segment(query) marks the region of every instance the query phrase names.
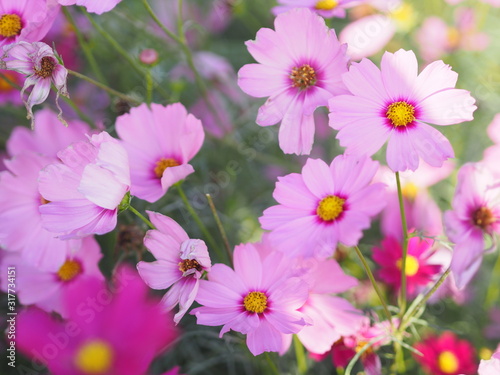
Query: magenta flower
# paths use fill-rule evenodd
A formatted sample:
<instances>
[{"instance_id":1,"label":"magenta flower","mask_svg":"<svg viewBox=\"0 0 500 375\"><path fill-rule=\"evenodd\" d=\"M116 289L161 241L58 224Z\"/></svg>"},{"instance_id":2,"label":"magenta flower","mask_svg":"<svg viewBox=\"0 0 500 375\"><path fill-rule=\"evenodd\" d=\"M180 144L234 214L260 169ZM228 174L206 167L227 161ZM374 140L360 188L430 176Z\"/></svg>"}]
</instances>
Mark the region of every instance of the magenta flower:
<instances>
[{"instance_id":1,"label":"magenta flower","mask_svg":"<svg viewBox=\"0 0 500 375\"><path fill-rule=\"evenodd\" d=\"M38 42L45 36L51 27L59 11L59 6L55 0L2 0L0 3L0 48L5 45L21 41L32 42Z\"/></svg>"},{"instance_id":2,"label":"magenta flower","mask_svg":"<svg viewBox=\"0 0 500 375\"><path fill-rule=\"evenodd\" d=\"M40 208L44 227L50 231L59 234L61 239L78 238L93 234L104 234L114 229L117 222L118 208L123 199L127 200L130 187L129 167L127 153L118 141L105 132L91 136L88 141L77 142L64 150L60 151L57 155L63 163L51 164L40 172L39 187L41 195L49 202Z\"/></svg>"},{"instance_id":3,"label":"magenta flower","mask_svg":"<svg viewBox=\"0 0 500 375\"><path fill-rule=\"evenodd\" d=\"M263 229L271 230L270 238L274 245L291 256L317 257L324 258L332 255L339 241L347 246L356 246L362 235L362 230L370 227L370 218L379 213L386 203L379 197L383 195L385 185L379 183L369 185L378 168L378 163L366 157L360 159L349 155L340 155L335 158L329 166L320 159L308 159L300 174L294 173L278 178L273 195L279 204L265 210L260 220Z\"/></svg>"},{"instance_id":4,"label":"magenta flower","mask_svg":"<svg viewBox=\"0 0 500 375\"><path fill-rule=\"evenodd\" d=\"M278 0L279 5L273 8L272 9L273 14L277 15L281 13L286 12L294 8L307 8L317 13L323 17L329 18L334 17L344 18L346 15L346 9L355 5L360 5L360 0Z\"/></svg>"},{"instance_id":5,"label":"magenta flower","mask_svg":"<svg viewBox=\"0 0 500 375\"><path fill-rule=\"evenodd\" d=\"M442 266L438 264L432 264L430 258L435 252L431 249L432 241L426 240L421 240L417 237L414 237L409 240L405 271L407 278L407 291L409 295L414 295L421 289L434 280L441 270ZM378 273L378 277L391 287L397 291L401 288L402 250L401 242L391 237L387 237L382 241L381 246L373 248L373 260L381 267Z\"/></svg>"},{"instance_id":6,"label":"magenta flower","mask_svg":"<svg viewBox=\"0 0 500 375\"><path fill-rule=\"evenodd\" d=\"M278 15L275 21L275 31L265 28L259 30L255 41L246 42L249 52L260 64L247 64L240 69L238 83L241 89L248 94L255 97L269 97L259 111L256 121L258 125L265 126L273 125L281 121L279 140L281 149L286 153L309 154L312 148L315 128L313 114L317 107L324 106L332 96L346 93L345 87L341 80L341 74L347 71L346 45L341 45L334 31L327 28L324 19L307 9L301 8Z\"/></svg>"},{"instance_id":7,"label":"magenta flower","mask_svg":"<svg viewBox=\"0 0 500 375\"><path fill-rule=\"evenodd\" d=\"M470 281L481 265L483 255L486 247L485 236L491 237L496 233L500 233L500 187L498 182L487 168L480 164L468 163L461 167L458 174L458 180L455 195L453 199L453 210L445 212L444 219L446 233L451 241L455 243L451 264L451 269L455 277L458 288L462 288Z\"/></svg>"},{"instance_id":8,"label":"magenta flower","mask_svg":"<svg viewBox=\"0 0 500 375\"><path fill-rule=\"evenodd\" d=\"M88 12L92 13L101 14L109 11L113 9L117 4L121 2L121 0L56 0L60 5L67 6L73 5L84 6Z\"/></svg>"},{"instance_id":9,"label":"magenta flower","mask_svg":"<svg viewBox=\"0 0 500 375\"><path fill-rule=\"evenodd\" d=\"M60 64L51 47L44 43L40 42L31 43L23 42L20 42L3 47L4 54L0 63L0 69L12 70L25 75L26 79L23 87L21 91L21 96L28 112L27 118L31 120L32 129L34 127L35 121L32 110L33 106L44 102L50 93L51 85L53 83L57 90L56 99L56 105L59 110L58 119L66 125L66 123L62 118L62 111L58 103L58 99L60 95L69 97L66 86L67 75L68 73L65 67ZM24 91L33 85L33 87L26 101L24 99Z\"/></svg>"},{"instance_id":10,"label":"magenta flower","mask_svg":"<svg viewBox=\"0 0 500 375\"><path fill-rule=\"evenodd\" d=\"M36 308L29 308L18 315L17 320L16 345L19 350L38 364L46 365L52 375L71 375L109 374L132 375L145 374L153 359L169 344L176 338L177 333L155 300L151 299L147 296L147 288L134 271L122 268L117 276L113 289L115 293L111 292L101 280L93 278L80 283L75 283L74 287L64 292L63 299L68 311L68 318L67 322L56 319Z\"/></svg>"},{"instance_id":11,"label":"magenta flower","mask_svg":"<svg viewBox=\"0 0 500 375\"><path fill-rule=\"evenodd\" d=\"M9 254L5 253L1 261L1 268L7 275L7 267L16 267L16 272L19 276L17 280L16 291L20 302L24 305L34 305L48 312L56 311L64 317L68 316L63 301L63 295L66 289L72 287L73 283L78 282L89 277L93 277L104 279L98 267L98 263L102 256L99 245L93 237L88 237L83 239L81 248L72 254L68 254L66 260L62 263L57 271L45 271L33 265L27 263L22 257L17 254ZM2 290L7 294L7 285L3 281L0 285Z\"/></svg>"},{"instance_id":12,"label":"magenta flower","mask_svg":"<svg viewBox=\"0 0 500 375\"><path fill-rule=\"evenodd\" d=\"M263 260L253 246L240 246L235 248L234 255L234 270L223 264L215 264L208 275L209 281L201 280L199 291L195 300L203 306L193 310L191 314L196 315L198 324L212 326L223 325L220 336L229 331L233 330L247 335L247 345L253 356L268 351L280 352L284 346L284 339L283 334L291 334L299 332L307 324L306 317L297 310L303 306L308 296L308 288L306 283L296 277L291 277L287 275L289 261L279 252L275 252Z\"/></svg>"},{"instance_id":13,"label":"magenta flower","mask_svg":"<svg viewBox=\"0 0 500 375\"><path fill-rule=\"evenodd\" d=\"M330 126L339 131L337 135L341 145L348 148L345 152L356 155L374 155L388 140L387 151L387 163L393 171L417 170L420 157L431 166L440 167L446 159L454 156L453 150L448 140L441 133L425 123L429 122L438 125L449 125L472 120L475 108L474 101L467 90L454 89L458 75L441 61L431 63L417 76L417 59L412 51L400 50L393 54L387 52L382 56L381 71L370 60L364 59L359 63L353 63L348 73L344 74L342 79L352 94L339 96L329 102L330 112Z\"/></svg>"},{"instance_id":14,"label":"magenta flower","mask_svg":"<svg viewBox=\"0 0 500 375\"><path fill-rule=\"evenodd\" d=\"M157 229L148 231L144 239L144 244L157 260L151 263L142 261L137 264L139 274L148 286L154 289L169 289L162 301L167 311L171 310L179 304L179 311L174 317L175 324L179 322L195 300L199 287L199 281L204 272L210 272L211 263L208 251L204 241L196 239L190 239L184 230L173 219L154 212L148 212L151 221Z\"/></svg>"},{"instance_id":15,"label":"magenta flower","mask_svg":"<svg viewBox=\"0 0 500 375\"><path fill-rule=\"evenodd\" d=\"M150 108L145 104L135 108L131 109L130 113L118 117L116 123L116 129L129 156L132 182L131 194L153 203L163 196L170 186L185 178L194 171L193 167L188 163L196 154L202 146L204 139L204 132L201 122L192 115L188 113L182 104L176 103L166 107L153 103Z\"/></svg>"}]
</instances>

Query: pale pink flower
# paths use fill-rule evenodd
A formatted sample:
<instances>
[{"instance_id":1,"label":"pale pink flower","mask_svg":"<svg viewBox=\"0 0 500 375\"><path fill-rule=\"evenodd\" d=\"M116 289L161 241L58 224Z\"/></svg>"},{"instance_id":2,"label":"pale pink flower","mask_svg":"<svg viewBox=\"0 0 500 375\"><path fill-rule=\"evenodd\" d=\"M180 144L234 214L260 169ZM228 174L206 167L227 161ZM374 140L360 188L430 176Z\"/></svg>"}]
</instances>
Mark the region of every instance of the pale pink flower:
<instances>
[{"instance_id":1,"label":"pale pink flower","mask_svg":"<svg viewBox=\"0 0 500 375\"><path fill-rule=\"evenodd\" d=\"M329 18L333 17L344 18L346 15L346 9L359 4L363 0L278 0L278 6L272 8L272 13L275 15L286 12L294 8L307 8L317 13L323 17Z\"/></svg>"},{"instance_id":2,"label":"pale pink flower","mask_svg":"<svg viewBox=\"0 0 500 375\"><path fill-rule=\"evenodd\" d=\"M32 42L38 42L45 36L51 27L59 11L59 6L56 0L2 0L0 3L0 48L5 45L21 41Z\"/></svg>"},{"instance_id":3,"label":"pale pink flower","mask_svg":"<svg viewBox=\"0 0 500 375\"><path fill-rule=\"evenodd\" d=\"M65 6L75 5L82 6L86 8L88 12L92 13L101 14L109 11L115 8L116 5L122 1L120 0L57 0L60 5Z\"/></svg>"},{"instance_id":4,"label":"pale pink flower","mask_svg":"<svg viewBox=\"0 0 500 375\"><path fill-rule=\"evenodd\" d=\"M497 178L500 178L500 163L497 161L500 160L500 114L496 114L494 118L488 127L487 130L488 135L495 145L489 147L484 151L482 163L484 163Z\"/></svg>"},{"instance_id":5,"label":"pale pink flower","mask_svg":"<svg viewBox=\"0 0 500 375\"><path fill-rule=\"evenodd\" d=\"M223 264L214 264L208 276L208 281L201 280L199 291L195 300L203 306L195 309L190 313L197 317L197 324L215 326L223 325L220 336L229 331L233 330L247 335L247 345L253 356L268 351L281 352L285 344L284 335L298 333L308 322L306 317L298 311L306 302L308 295L308 286L299 277L289 277L288 272L289 260L284 259L282 252L274 252L263 260L257 250L252 246L242 246L235 247L234 256L234 270Z\"/></svg>"},{"instance_id":6,"label":"pale pink flower","mask_svg":"<svg viewBox=\"0 0 500 375\"><path fill-rule=\"evenodd\" d=\"M62 239L78 238L93 234L104 234L114 229L117 222L118 207L123 200L128 200L130 185L130 177L127 153L118 140L113 139L108 133L104 132L91 136L87 141L77 142L59 152L58 156L62 163L52 164L40 172L39 187L41 195L50 202L40 207L44 227L50 231L59 234Z\"/></svg>"},{"instance_id":7,"label":"pale pink flower","mask_svg":"<svg viewBox=\"0 0 500 375\"><path fill-rule=\"evenodd\" d=\"M458 181L452 206L453 210L445 212L444 219L446 233L451 241L455 243L451 264L451 269L454 274L458 288L462 288L469 282L480 267L486 248L485 236L492 238L496 234L500 233L500 186L499 182L484 165L477 163L468 163L461 167L458 174Z\"/></svg>"},{"instance_id":8,"label":"pale pink flower","mask_svg":"<svg viewBox=\"0 0 500 375\"><path fill-rule=\"evenodd\" d=\"M211 263L209 253L204 241L197 239L190 239L184 230L172 219L158 213L148 211L150 220L157 229L148 231L144 239L144 245L156 258L156 262L146 262L142 261L137 264L137 268L141 277L149 287L160 290L170 288L163 298L162 303L167 311L171 310L179 304L179 311L174 317L175 324L179 322L193 303L198 292L200 279L203 273L210 271Z\"/></svg>"},{"instance_id":9,"label":"pale pink flower","mask_svg":"<svg viewBox=\"0 0 500 375\"><path fill-rule=\"evenodd\" d=\"M335 158L329 166L320 159L308 159L300 174L294 173L278 178L273 196L280 204L266 209L260 219L263 229L271 230L270 237L274 245L291 256L300 255L307 257L327 257L333 254L339 242L347 246L356 246L362 235L362 230L370 227L370 218L378 214L385 204L384 200L379 198L383 195L385 185L379 183L369 185L378 168L378 163L366 157L359 159L350 155L340 155Z\"/></svg>"},{"instance_id":10,"label":"pale pink flower","mask_svg":"<svg viewBox=\"0 0 500 375\"><path fill-rule=\"evenodd\" d=\"M188 114L184 106L178 102L165 107L158 104L152 104L150 108L145 104L131 109L130 113L118 117L116 121L116 130L123 142L121 143L126 150L130 161L130 171L132 184L131 194L150 202L154 202L161 198L172 185L184 179L190 174L194 172L194 168L188 163L196 154L202 146L204 139L204 132L201 122L192 115Z\"/></svg>"},{"instance_id":11,"label":"pale pink flower","mask_svg":"<svg viewBox=\"0 0 500 375\"><path fill-rule=\"evenodd\" d=\"M316 108L326 105L329 99L336 95L347 93L340 77L347 69L348 59L345 54L346 46L340 44L334 30L328 29L323 18L308 9L298 8L277 16L275 20L275 31L267 28L260 29L255 40L246 42L248 50L258 63L245 65L240 69L238 83L241 89L248 94L255 97L269 97L264 105L260 107L256 121L258 125L265 126L273 125L281 121L279 136L280 147L286 153L309 154L313 145L315 128L313 114Z\"/></svg>"},{"instance_id":12,"label":"pale pink flower","mask_svg":"<svg viewBox=\"0 0 500 375\"><path fill-rule=\"evenodd\" d=\"M341 77L352 94L337 96L329 102L330 112L330 126L339 131L337 135L342 147L347 147L346 152L355 155L373 155L388 141L386 158L390 168L394 171L417 170L421 158L430 165L436 167L442 166L443 162L454 155L451 145L443 135L425 122L429 122L438 125L449 125L472 120L475 108L474 101L467 90L454 89L458 75L441 61L431 63L419 75L417 59L412 51L400 50L393 54L386 52L382 58L380 71L370 60L364 59L359 63L353 63L348 72Z\"/></svg>"},{"instance_id":13,"label":"pale pink flower","mask_svg":"<svg viewBox=\"0 0 500 375\"><path fill-rule=\"evenodd\" d=\"M493 356L488 360L481 360L478 371L480 375L496 375L500 374L500 352L497 352L493 354Z\"/></svg>"},{"instance_id":14,"label":"pale pink flower","mask_svg":"<svg viewBox=\"0 0 500 375\"><path fill-rule=\"evenodd\" d=\"M31 120L31 126L34 128L35 121L32 110L33 106L44 102L47 99L53 83L57 90L55 103L59 110L58 119L66 125L66 123L62 118L62 111L59 106L58 100L60 95L69 97L66 86L67 75L68 73L66 69L59 61L51 47L42 42L29 43L25 42L20 42L3 47L4 52L0 66L3 69L12 70L25 75L26 79L23 87L21 91L21 96L28 112L27 118ZM26 101L24 99L24 91L33 85L33 87Z\"/></svg>"}]
</instances>

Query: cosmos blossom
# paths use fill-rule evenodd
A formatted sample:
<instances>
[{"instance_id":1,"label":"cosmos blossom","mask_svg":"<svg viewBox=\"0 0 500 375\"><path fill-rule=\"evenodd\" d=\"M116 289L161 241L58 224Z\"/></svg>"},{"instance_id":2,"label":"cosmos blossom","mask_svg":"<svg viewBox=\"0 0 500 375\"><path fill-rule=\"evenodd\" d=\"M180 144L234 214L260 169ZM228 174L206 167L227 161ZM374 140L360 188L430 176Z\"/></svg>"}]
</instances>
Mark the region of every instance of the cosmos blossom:
<instances>
[{"instance_id":1,"label":"cosmos blossom","mask_svg":"<svg viewBox=\"0 0 500 375\"><path fill-rule=\"evenodd\" d=\"M148 212L151 221L157 229L148 231L144 239L144 244L157 260L151 263L142 261L136 265L140 275L147 285L154 289L169 289L162 301L167 311L171 310L179 303L179 311L174 317L175 324L179 322L195 300L199 287L199 281L203 273L210 271L211 263L208 250L203 240L195 239L190 239L184 230L173 219L154 212Z\"/></svg>"},{"instance_id":2,"label":"cosmos blossom","mask_svg":"<svg viewBox=\"0 0 500 375\"><path fill-rule=\"evenodd\" d=\"M343 81L353 95L340 95L329 101L330 115L330 126L339 131L337 137L348 154L373 156L387 141L387 163L393 171L417 170L420 158L432 166L439 167L449 158L455 155L448 140L439 132L427 124L427 122L439 125L450 125L472 120L475 109L475 101L468 91L454 88L459 75L441 61L432 62L419 75L416 55L411 51L400 50L394 53L385 53L382 58L380 71L369 59L364 59L359 63L353 63L349 71L342 76Z\"/></svg>"},{"instance_id":3,"label":"cosmos blossom","mask_svg":"<svg viewBox=\"0 0 500 375\"><path fill-rule=\"evenodd\" d=\"M249 52L257 60L258 64L248 64L242 67L238 74L238 84L243 91L252 96L261 98L268 97L264 105L260 107L256 121L259 126L271 126L281 121L279 135L279 144L284 153L309 154L313 144L315 128L313 113L317 107L325 106L330 98L336 95L348 93L341 79L341 74L347 71L346 45L340 45L334 30L328 29L323 18L306 8L297 8L277 16L275 20L275 31L267 28L260 29L255 40L246 43Z\"/></svg>"},{"instance_id":4,"label":"cosmos blossom","mask_svg":"<svg viewBox=\"0 0 500 375\"><path fill-rule=\"evenodd\" d=\"M273 195L279 204L266 209L259 220L264 230L271 230L270 239L277 248L291 256L301 255L305 257L316 257L325 258L333 254L339 242L347 246L356 246L362 235L362 230L370 227L370 218L379 213L386 203L383 199L385 185L380 183L370 184L380 164L366 157L358 158L351 155L340 155L335 158L329 166L323 161L318 159L308 159L300 174L294 173L278 178Z\"/></svg>"},{"instance_id":5,"label":"cosmos blossom","mask_svg":"<svg viewBox=\"0 0 500 375\"><path fill-rule=\"evenodd\" d=\"M109 11L113 9L117 4L121 2L121 0L56 0L60 5L67 6L73 5L84 6L88 12L92 13L101 14Z\"/></svg>"},{"instance_id":6,"label":"cosmos blossom","mask_svg":"<svg viewBox=\"0 0 500 375\"><path fill-rule=\"evenodd\" d=\"M358 0L278 0L279 5L271 9L274 15L286 12L294 8L307 8L317 13L323 17L329 18L333 17L344 18L346 15L346 9L355 5L359 5L360 1Z\"/></svg>"},{"instance_id":7,"label":"cosmos blossom","mask_svg":"<svg viewBox=\"0 0 500 375\"><path fill-rule=\"evenodd\" d=\"M500 185L492 173L483 165L479 163L468 163L461 167L458 174L458 180L455 194L452 204L453 209L444 213L445 232L451 241L455 243L451 264L451 268L459 288L463 288L472 278L479 268L487 246L485 237L493 238L495 233L500 233Z\"/></svg>"},{"instance_id":8,"label":"cosmos blossom","mask_svg":"<svg viewBox=\"0 0 500 375\"><path fill-rule=\"evenodd\" d=\"M481 360L478 371L480 375L495 375L500 374L500 352L497 352L493 354L493 356L488 360Z\"/></svg>"}]
</instances>

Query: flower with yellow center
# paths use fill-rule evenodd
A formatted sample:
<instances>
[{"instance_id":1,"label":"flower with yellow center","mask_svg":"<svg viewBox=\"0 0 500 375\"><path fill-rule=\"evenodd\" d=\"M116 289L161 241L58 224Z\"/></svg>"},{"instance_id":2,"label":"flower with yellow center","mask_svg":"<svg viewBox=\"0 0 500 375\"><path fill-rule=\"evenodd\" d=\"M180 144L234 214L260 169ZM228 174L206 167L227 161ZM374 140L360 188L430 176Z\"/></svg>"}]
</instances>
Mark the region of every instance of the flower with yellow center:
<instances>
[{"instance_id":1,"label":"flower with yellow center","mask_svg":"<svg viewBox=\"0 0 500 375\"><path fill-rule=\"evenodd\" d=\"M443 372L447 374L452 374L456 373L459 368L459 360L457 357L453 352L449 351L445 351L441 353L440 352L438 359L438 363L439 369Z\"/></svg>"},{"instance_id":2,"label":"flower with yellow center","mask_svg":"<svg viewBox=\"0 0 500 375\"><path fill-rule=\"evenodd\" d=\"M406 259L405 270L406 275L411 277L416 275L419 269L419 262L417 258L411 255L407 255ZM400 270L402 269L402 259L399 259L396 263L397 268Z\"/></svg>"},{"instance_id":3,"label":"flower with yellow center","mask_svg":"<svg viewBox=\"0 0 500 375\"><path fill-rule=\"evenodd\" d=\"M317 2L315 6L315 9L320 10L333 10L338 5L338 1L336 0L321 0Z\"/></svg>"},{"instance_id":4,"label":"flower with yellow center","mask_svg":"<svg viewBox=\"0 0 500 375\"><path fill-rule=\"evenodd\" d=\"M97 375L106 374L112 368L113 358L113 350L109 344L101 340L93 340L81 346L76 353L74 360L75 367L85 374L92 375Z\"/></svg>"},{"instance_id":5,"label":"flower with yellow center","mask_svg":"<svg viewBox=\"0 0 500 375\"><path fill-rule=\"evenodd\" d=\"M22 29L22 23L21 19L18 15L14 14L5 14L0 17L0 35L7 38L16 36L20 34Z\"/></svg>"},{"instance_id":6,"label":"flower with yellow center","mask_svg":"<svg viewBox=\"0 0 500 375\"><path fill-rule=\"evenodd\" d=\"M248 312L257 313L263 313L267 308L267 296L261 292L255 291L248 293L243 302L244 307Z\"/></svg>"},{"instance_id":7,"label":"flower with yellow center","mask_svg":"<svg viewBox=\"0 0 500 375\"><path fill-rule=\"evenodd\" d=\"M396 127L406 126L412 123L415 119L415 108L410 104L404 101L398 101L400 102L395 102L389 105L386 112L386 117L390 120L392 125Z\"/></svg>"},{"instance_id":8,"label":"flower with yellow center","mask_svg":"<svg viewBox=\"0 0 500 375\"><path fill-rule=\"evenodd\" d=\"M344 210L345 199L339 197L334 195L329 195L321 200L318 205L316 212L319 217L324 221L332 221L338 218Z\"/></svg>"},{"instance_id":9,"label":"flower with yellow center","mask_svg":"<svg viewBox=\"0 0 500 375\"><path fill-rule=\"evenodd\" d=\"M180 164L175 159L171 158L161 158L156 164L155 169L154 167L154 172L157 178L161 178L162 177L164 172L167 168L172 167L179 166Z\"/></svg>"},{"instance_id":10,"label":"flower with yellow center","mask_svg":"<svg viewBox=\"0 0 500 375\"><path fill-rule=\"evenodd\" d=\"M75 260L68 259L60 268L57 273L58 277L63 281L69 281L73 279L77 276L82 272L82 268L80 262Z\"/></svg>"},{"instance_id":11,"label":"flower with yellow center","mask_svg":"<svg viewBox=\"0 0 500 375\"><path fill-rule=\"evenodd\" d=\"M409 182L404 185L402 189L402 193L404 197L411 201L414 201L419 191L419 188L413 183Z\"/></svg>"}]
</instances>

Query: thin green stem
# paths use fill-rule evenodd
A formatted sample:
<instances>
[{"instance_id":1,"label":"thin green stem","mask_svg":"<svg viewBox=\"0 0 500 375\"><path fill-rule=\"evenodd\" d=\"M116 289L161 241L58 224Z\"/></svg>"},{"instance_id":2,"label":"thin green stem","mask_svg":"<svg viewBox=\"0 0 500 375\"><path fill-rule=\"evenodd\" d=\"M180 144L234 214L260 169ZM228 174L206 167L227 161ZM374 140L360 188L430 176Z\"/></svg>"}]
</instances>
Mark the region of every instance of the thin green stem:
<instances>
[{"instance_id":1,"label":"thin green stem","mask_svg":"<svg viewBox=\"0 0 500 375\"><path fill-rule=\"evenodd\" d=\"M75 71L69 70L68 68L68 73L76 77L84 80L92 84L121 99L135 105L139 105L142 103L137 100L129 96L111 88L89 77Z\"/></svg>"},{"instance_id":2,"label":"thin green stem","mask_svg":"<svg viewBox=\"0 0 500 375\"><path fill-rule=\"evenodd\" d=\"M274 374L279 375L280 375L280 373L276 365L272 359L269 353L270 352L264 352L265 356L270 368Z\"/></svg>"},{"instance_id":3,"label":"thin green stem","mask_svg":"<svg viewBox=\"0 0 500 375\"><path fill-rule=\"evenodd\" d=\"M399 172L394 173L396 177L398 196L402 224L403 236L403 249L401 267L401 287L399 301L400 315L401 319L405 313L407 301L406 302L407 282L406 267L408 247L408 239L409 241L407 222L405 212L403 195Z\"/></svg>"},{"instance_id":4,"label":"thin green stem","mask_svg":"<svg viewBox=\"0 0 500 375\"><path fill-rule=\"evenodd\" d=\"M156 15L154 11L150 5L147 0L142 0L143 4L151 17L160 28L171 38L179 44L183 44L180 38L174 33L167 28Z\"/></svg>"},{"instance_id":5,"label":"thin green stem","mask_svg":"<svg viewBox=\"0 0 500 375\"><path fill-rule=\"evenodd\" d=\"M296 356L298 372L299 375L302 375L307 373L307 362L304 350L304 348L297 335L294 334L293 337L294 348Z\"/></svg>"},{"instance_id":6,"label":"thin green stem","mask_svg":"<svg viewBox=\"0 0 500 375\"><path fill-rule=\"evenodd\" d=\"M137 210L132 206L128 206L128 209L138 217L147 225L152 229L156 229L156 227L152 224L150 220L149 220L144 216Z\"/></svg>"},{"instance_id":7,"label":"thin green stem","mask_svg":"<svg viewBox=\"0 0 500 375\"><path fill-rule=\"evenodd\" d=\"M487 309L491 308L496 301L498 301L498 297L499 293L498 284L495 280L495 275L500 275L500 253L499 251L497 259L492 271L491 278L487 291L485 301L484 307Z\"/></svg>"},{"instance_id":8,"label":"thin green stem","mask_svg":"<svg viewBox=\"0 0 500 375\"><path fill-rule=\"evenodd\" d=\"M367 275L370 280L372 285L378 296L382 305L384 311L388 320L392 327L392 317L386 302L385 301L376 281L370 268L366 260L363 255L358 246L355 246L354 248L364 268Z\"/></svg>"},{"instance_id":9,"label":"thin green stem","mask_svg":"<svg viewBox=\"0 0 500 375\"><path fill-rule=\"evenodd\" d=\"M153 81L151 69L148 69L147 73L146 74L146 102L148 106L152 103L153 93Z\"/></svg>"},{"instance_id":10,"label":"thin green stem","mask_svg":"<svg viewBox=\"0 0 500 375\"><path fill-rule=\"evenodd\" d=\"M93 120L82 111L81 110L71 99L65 96L62 96L62 99L72 108L82 121L86 122L91 128L95 128L95 124Z\"/></svg>"},{"instance_id":11,"label":"thin green stem","mask_svg":"<svg viewBox=\"0 0 500 375\"><path fill-rule=\"evenodd\" d=\"M216 209L212 198L210 194L206 194L206 197L215 220L220 233L223 240L224 244L231 267L233 264L233 260L231 247L229 243L228 238Z\"/></svg>"}]
</instances>

